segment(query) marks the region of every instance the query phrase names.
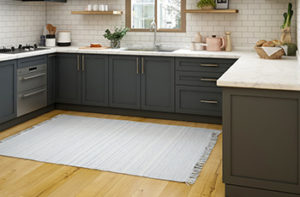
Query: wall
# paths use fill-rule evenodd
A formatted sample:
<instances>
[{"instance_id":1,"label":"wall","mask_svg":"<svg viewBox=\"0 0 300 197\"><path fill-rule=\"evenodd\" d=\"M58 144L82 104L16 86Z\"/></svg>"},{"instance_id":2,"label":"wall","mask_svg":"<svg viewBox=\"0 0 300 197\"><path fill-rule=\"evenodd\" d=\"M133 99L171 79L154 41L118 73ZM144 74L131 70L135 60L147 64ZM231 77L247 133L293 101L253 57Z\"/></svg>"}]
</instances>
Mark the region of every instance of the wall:
<instances>
[{"instance_id":1,"label":"wall","mask_svg":"<svg viewBox=\"0 0 300 197\"><path fill-rule=\"evenodd\" d=\"M13 45L16 46L19 44L31 44L38 43L40 34L41 35L43 27L45 24L45 12L46 6L45 8L45 3L37 2L25 2L14 0L0 0L0 47L5 46L9 46Z\"/></svg>"},{"instance_id":2,"label":"wall","mask_svg":"<svg viewBox=\"0 0 300 197\"><path fill-rule=\"evenodd\" d=\"M297 0L297 15L296 13L297 19L297 44L299 48L300 46L300 0ZM298 49L298 52L300 55L299 51Z\"/></svg>"},{"instance_id":3,"label":"wall","mask_svg":"<svg viewBox=\"0 0 300 197\"><path fill-rule=\"evenodd\" d=\"M230 0L230 8L236 8L240 10L240 14L187 14L187 33L158 33L158 38L163 45L167 44L176 47L190 47L190 44L196 32L200 32L204 35L208 35L217 34L221 35L226 31L231 31L233 43L234 47L243 47L252 48L256 41L262 39L280 39L280 27L283 22L283 18L282 14L287 10L288 0ZM47 16L47 21L57 26L61 30L72 30L73 45L87 45L90 43L102 43L108 45L108 42L102 36L106 28L112 28L115 26L125 26L125 15L121 16L93 16L71 15L71 10L81 10L85 8L87 4L109 4L110 9L118 9L125 10L125 0L73 0L68 0L68 4L48 3ZM122 46L143 45L151 45L153 40L153 33L142 33L130 32L122 42ZM195 8L196 0L187 0L187 8ZM296 31L295 18L294 16L292 34L294 41L296 41ZM295 4L295 0L291 0L291 2Z\"/></svg>"}]
</instances>

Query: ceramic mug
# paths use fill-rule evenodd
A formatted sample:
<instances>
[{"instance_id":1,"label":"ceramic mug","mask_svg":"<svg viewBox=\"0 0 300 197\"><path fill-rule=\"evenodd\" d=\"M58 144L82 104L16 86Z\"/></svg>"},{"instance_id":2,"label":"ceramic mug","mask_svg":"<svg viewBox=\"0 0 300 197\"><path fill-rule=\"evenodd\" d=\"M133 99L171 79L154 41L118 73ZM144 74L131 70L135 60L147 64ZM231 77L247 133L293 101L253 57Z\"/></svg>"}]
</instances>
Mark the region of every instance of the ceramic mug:
<instances>
[{"instance_id":1,"label":"ceramic mug","mask_svg":"<svg viewBox=\"0 0 300 197\"><path fill-rule=\"evenodd\" d=\"M99 5L98 4L94 4L93 7L93 11L99 11Z\"/></svg>"},{"instance_id":2,"label":"ceramic mug","mask_svg":"<svg viewBox=\"0 0 300 197\"><path fill-rule=\"evenodd\" d=\"M93 9L92 5L90 3L87 7L88 12L89 11L92 11Z\"/></svg>"},{"instance_id":3,"label":"ceramic mug","mask_svg":"<svg viewBox=\"0 0 300 197\"><path fill-rule=\"evenodd\" d=\"M105 5L101 4L99 6L99 10L101 11L105 11Z\"/></svg>"}]
</instances>

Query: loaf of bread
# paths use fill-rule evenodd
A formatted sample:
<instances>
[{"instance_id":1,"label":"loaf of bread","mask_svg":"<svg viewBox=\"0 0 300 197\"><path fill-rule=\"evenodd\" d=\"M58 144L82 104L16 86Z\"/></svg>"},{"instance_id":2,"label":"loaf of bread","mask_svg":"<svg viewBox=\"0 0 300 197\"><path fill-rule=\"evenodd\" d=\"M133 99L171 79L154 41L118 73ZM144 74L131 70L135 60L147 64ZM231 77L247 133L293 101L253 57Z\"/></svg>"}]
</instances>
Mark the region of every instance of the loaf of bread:
<instances>
[{"instance_id":1,"label":"loaf of bread","mask_svg":"<svg viewBox=\"0 0 300 197\"><path fill-rule=\"evenodd\" d=\"M261 46L267 42L268 41L264 40L259 40L258 42L257 40L256 46L259 47L263 47Z\"/></svg>"},{"instance_id":2,"label":"loaf of bread","mask_svg":"<svg viewBox=\"0 0 300 197\"><path fill-rule=\"evenodd\" d=\"M269 41L265 43L261 46L264 47L275 47L276 45L271 41Z\"/></svg>"},{"instance_id":3,"label":"loaf of bread","mask_svg":"<svg viewBox=\"0 0 300 197\"><path fill-rule=\"evenodd\" d=\"M275 40L271 41L275 44L275 46L279 47L277 46L282 46L284 44L279 40Z\"/></svg>"}]
</instances>

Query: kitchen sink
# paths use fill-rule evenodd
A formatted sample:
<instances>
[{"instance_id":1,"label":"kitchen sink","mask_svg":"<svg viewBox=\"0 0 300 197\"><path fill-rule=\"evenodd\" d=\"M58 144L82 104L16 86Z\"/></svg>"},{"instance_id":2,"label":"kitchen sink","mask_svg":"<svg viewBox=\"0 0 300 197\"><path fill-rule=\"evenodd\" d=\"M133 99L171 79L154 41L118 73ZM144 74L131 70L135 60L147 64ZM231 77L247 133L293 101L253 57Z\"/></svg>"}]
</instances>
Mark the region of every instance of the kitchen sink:
<instances>
[{"instance_id":1,"label":"kitchen sink","mask_svg":"<svg viewBox=\"0 0 300 197\"><path fill-rule=\"evenodd\" d=\"M173 52L176 50L166 49L155 49L141 48L135 48L137 49L133 48L124 49L127 51L139 51L154 52Z\"/></svg>"}]
</instances>

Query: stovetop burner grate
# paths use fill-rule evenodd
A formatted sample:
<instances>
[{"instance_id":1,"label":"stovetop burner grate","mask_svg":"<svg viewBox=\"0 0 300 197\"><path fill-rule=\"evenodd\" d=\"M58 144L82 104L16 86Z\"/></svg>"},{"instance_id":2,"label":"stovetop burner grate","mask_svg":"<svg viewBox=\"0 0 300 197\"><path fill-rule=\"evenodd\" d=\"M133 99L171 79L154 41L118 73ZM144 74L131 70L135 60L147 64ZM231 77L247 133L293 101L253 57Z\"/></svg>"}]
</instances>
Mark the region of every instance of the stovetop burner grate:
<instances>
[{"instance_id":1,"label":"stovetop burner grate","mask_svg":"<svg viewBox=\"0 0 300 197\"><path fill-rule=\"evenodd\" d=\"M27 52L31 51L44 50L47 48L38 48L38 47L35 43L33 46L29 45L24 46L20 45L19 44L18 48L12 47L10 48L6 47L0 48L0 53L9 54L14 54Z\"/></svg>"}]
</instances>

